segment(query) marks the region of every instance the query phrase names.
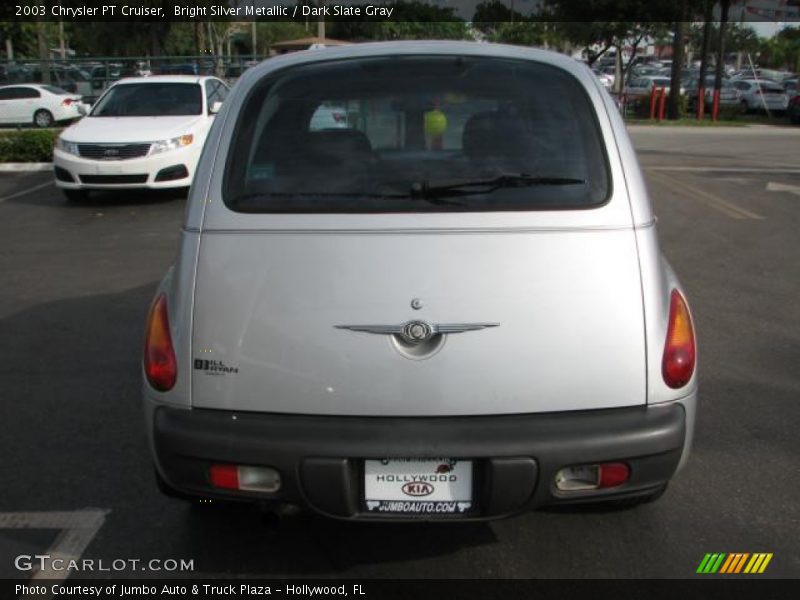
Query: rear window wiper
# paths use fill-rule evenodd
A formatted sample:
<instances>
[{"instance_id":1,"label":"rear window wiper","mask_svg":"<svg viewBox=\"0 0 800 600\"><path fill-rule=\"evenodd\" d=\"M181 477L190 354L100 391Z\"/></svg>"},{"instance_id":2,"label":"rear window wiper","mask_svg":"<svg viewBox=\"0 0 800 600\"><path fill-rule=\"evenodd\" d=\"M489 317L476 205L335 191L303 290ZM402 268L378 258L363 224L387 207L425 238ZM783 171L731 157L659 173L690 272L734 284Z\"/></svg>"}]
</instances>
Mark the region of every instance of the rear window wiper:
<instances>
[{"instance_id":1,"label":"rear window wiper","mask_svg":"<svg viewBox=\"0 0 800 600\"><path fill-rule=\"evenodd\" d=\"M522 173L505 173L493 177L480 179L447 180L433 181L429 180L414 182L411 186L411 195L415 197L429 198L444 195L463 195L487 193L502 188L540 186L578 185L587 183L584 179L561 177L550 177L538 176Z\"/></svg>"},{"instance_id":2,"label":"rear window wiper","mask_svg":"<svg viewBox=\"0 0 800 600\"><path fill-rule=\"evenodd\" d=\"M357 192L274 192L254 193L237 196L233 201L238 205L260 201L268 200L272 197L281 198L306 198L310 197L356 199L362 198L369 199L380 199L391 200L402 199L421 200L434 205L449 206L466 206L461 202L433 197L418 196L412 193L380 192Z\"/></svg>"}]
</instances>

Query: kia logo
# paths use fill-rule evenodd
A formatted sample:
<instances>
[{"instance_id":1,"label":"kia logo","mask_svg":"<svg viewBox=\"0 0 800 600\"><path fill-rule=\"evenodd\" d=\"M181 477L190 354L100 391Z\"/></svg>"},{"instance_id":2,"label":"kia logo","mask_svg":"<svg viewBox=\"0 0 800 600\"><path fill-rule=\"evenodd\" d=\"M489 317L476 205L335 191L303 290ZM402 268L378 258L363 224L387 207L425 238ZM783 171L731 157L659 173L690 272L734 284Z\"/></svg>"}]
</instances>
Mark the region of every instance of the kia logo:
<instances>
[{"instance_id":1,"label":"kia logo","mask_svg":"<svg viewBox=\"0 0 800 600\"><path fill-rule=\"evenodd\" d=\"M403 485L402 488L403 493L409 496L419 497L433 494L434 488L432 484L425 482L408 482Z\"/></svg>"}]
</instances>

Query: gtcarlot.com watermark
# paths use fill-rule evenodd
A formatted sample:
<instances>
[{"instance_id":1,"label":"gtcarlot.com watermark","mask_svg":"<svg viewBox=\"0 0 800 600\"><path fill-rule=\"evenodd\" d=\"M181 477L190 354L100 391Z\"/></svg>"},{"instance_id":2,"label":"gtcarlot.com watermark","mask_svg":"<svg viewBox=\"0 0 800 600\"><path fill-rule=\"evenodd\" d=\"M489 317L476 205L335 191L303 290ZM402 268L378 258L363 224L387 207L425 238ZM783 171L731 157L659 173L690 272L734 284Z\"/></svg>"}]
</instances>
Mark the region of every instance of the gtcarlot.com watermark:
<instances>
[{"instance_id":1,"label":"gtcarlot.com watermark","mask_svg":"<svg viewBox=\"0 0 800 600\"><path fill-rule=\"evenodd\" d=\"M52 556L48 554L37 554L35 555L19 555L15 558L14 563L16 569L23 572L39 571L100 573L130 571L175 572L194 572L194 559L157 559L119 558L110 560L98 559L66 559Z\"/></svg>"}]
</instances>

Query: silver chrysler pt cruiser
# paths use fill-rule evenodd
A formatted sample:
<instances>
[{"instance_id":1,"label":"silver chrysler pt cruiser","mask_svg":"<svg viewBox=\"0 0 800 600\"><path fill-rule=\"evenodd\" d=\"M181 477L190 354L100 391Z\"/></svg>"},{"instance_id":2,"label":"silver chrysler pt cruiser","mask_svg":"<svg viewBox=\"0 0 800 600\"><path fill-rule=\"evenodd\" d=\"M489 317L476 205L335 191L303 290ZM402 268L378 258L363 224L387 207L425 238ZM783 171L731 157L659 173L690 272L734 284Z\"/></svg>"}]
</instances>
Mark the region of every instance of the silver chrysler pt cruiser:
<instances>
[{"instance_id":1,"label":"silver chrysler pt cruiser","mask_svg":"<svg viewBox=\"0 0 800 600\"><path fill-rule=\"evenodd\" d=\"M340 519L489 519L548 505L605 502L631 505L656 499L688 458L693 433L697 392L695 339L691 314L679 281L659 251L654 217L635 154L614 103L585 66L565 56L531 49L474 43L416 42L367 44L297 53L269 60L247 71L232 91L209 133L191 190L177 260L158 288L147 322L143 366L146 422L159 488L170 496L254 501L277 507L294 504Z\"/></svg>"}]
</instances>

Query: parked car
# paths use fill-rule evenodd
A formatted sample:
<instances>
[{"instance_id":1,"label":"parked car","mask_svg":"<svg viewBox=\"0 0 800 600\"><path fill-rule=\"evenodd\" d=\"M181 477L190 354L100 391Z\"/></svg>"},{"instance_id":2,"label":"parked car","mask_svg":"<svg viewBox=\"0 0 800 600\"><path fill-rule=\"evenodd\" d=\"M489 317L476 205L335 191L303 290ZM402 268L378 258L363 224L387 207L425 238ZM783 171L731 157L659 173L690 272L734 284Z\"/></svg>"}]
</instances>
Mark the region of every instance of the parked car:
<instances>
[{"instance_id":1,"label":"parked car","mask_svg":"<svg viewBox=\"0 0 800 600\"><path fill-rule=\"evenodd\" d=\"M663 89L668 93L670 92L671 82L670 77L654 76L649 76L645 77L636 77L630 80L624 91L625 95L629 98L633 98L650 95L654 87L658 89ZM680 87L680 94L682 95L686 93L685 87Z\"/></svg>"},{"instance_id":2,"label":"parked car","mask_svg":"<svg viewBox=\"0 0 800 600\"><path fill-rule=\"evenodd\" d=\"M608 89L613 88L616 77L616 68L613 66L609 67L604 67L600 68L595 71L602 84Z\"/></svg>"},{"instance_id":3,"label":"parked car","mask_svg":"<svg viewBox=\"0 0 800 600\"><path fill-rule=\"evenodd\" d=\"M143 365L146 424L159 485L168 495L301 505L341 519L488 519L547 505L601 501L638 503L656 498L689 456L697 396L693 323L682 286L660 253L647 189L622 119L589 69L567 56L528 48L464 42L414 42L351 45L276 57L246 71L232 91L209 135L190 195L176 263L158 287L147 321ZM347 128L313 130L312 115L325 104L359 108Z\"/></svg>"},{"instance_id":4,"label":"parked car","mask_svg":"<svg viewBox=\"0 0 800 600\"><path fill-rule=\"evenodd\" d=\"M200 69L197 64L191 63L185 63L183 64L169 64L162 66L159 70L160 74L165 75L200 75Z\"/></svg>"},{"instance_id":5,"label":"parked car","mask_svg":"<svg viewBox=\"0 0 800 600\"><path fill-rule=\"evenodd\" d=\"M637 55L633 58L632 63L633 67L643 66L647 66L657 68L663 68L664 65L654 56Z\"/></svg>"},{"instance_id":6,"label":"parked car","mask_svg":"<svg viewBox=\"0 0 800 600\"><path fill-rule=\"evenodd\" d=\"M784 80L782 84L787 95L790 100L799 94L798 89L799 84L797 78Z\"/></svg>"},{"instance_id":7,"label":"parked car","mask_svg":"<svg viewBox=\"0 0 800 600\"><path fill-rule=\"evenodd\" d=\"M309 131L314 131L327 129L348 128L348 118L347 109L340 105L330 103L319 106L312 115L309 127Z\"/></svg>"},{"instance_id":8,"label":"parked car","mask_svg":"<svg viewBox=\"0 0 800 600\"><path fill-rule=\"evenodd\" d=\"M14 64L7 64L5 65L0 65L0 84L23 83L33 83L33 71L24 65Z\"/></svg>"},{"instance_id":9,"label":"parked car","mask_svg":"<svg viewBox=\"0 0 800 600\"><path fill-rule=\"evenodd\" d=\"M741 106L742 94L728 79L722 79L720 84L719 107L734 107L738 108ZM695 78L686 82L687 95L689 102L689 106L691 110L696 110L699 78ZM715 76L707 76L705 81L704 90L704 99L706 107L711 107L713 103L715 84Z\"/></svg>"},{"instance_id":10,"label":"parked car","mask_svg":"<svg viewBox=\"0 0 800 600\"><path fill-rule=\"evenodd\" d=\"M59 65L51 65L48 71L50 81L45 85L50 85L61 88L73 94L86 95L91 93L91 87L88 73L75 67ZM44 72L41 64L32 64L25 67L28 77L27 82L44 84Z\"/></svg>"},{"instance_id":11,"label":"parked car","mask_svg":"<svg viewBox=\"0 0 800 600\"><path fill-rule=\"evenodd\" d=\"M90 83L94 95L96 96L112 83L121 77L120 68L118 65L92 65L89 71Z\"/></svg>"},{"instance_id":12,"label":"parked car","mask_svg":"<svg viewBox=\"0 0 800 600\"><path fill-rule=\"evenodd\" d=\"M796 125L800 125L800 95L795 95L791 100L788 105L787 113L789 117L791 123Z\"/></svg>"},{"instance_id":13,"label":"parked car","mask_svg":"<svg viewBox=\"0 0 800 600\"><path fill-rule=\"evenodd\" d=\"M609 90L614 87L613 86L615 78L614 76L610 76L604 73L599 73L595 72L595 75L603 87Z\"/></svg>"},{"instance_id":14,"label":"parked car","mask_svg":"<svg viewBox=\"0 0 800 600\"><path fill-rule=\"evenodd\" d=\"M122 79L107 89L83 120L62 132L54 150L54 165L56 184L70 200L83 200L90 190L129 188L169 188L189 186L204 142L215 115L228 93L228 88L221 80L211 77L162 76L156 77Z\"/></svg>"},{"instance_id":15,"label":"parked car","mask_svg":"<svg viewBox=\"0 0 800 600\"><path fill-rule=\"evenodd\" d=\"M741 101L743 107L747 112L763 111L767 109L771 111L781 112L786 110L788 106L788 97L783 87L773 82L766 80L754 80L740 79L733 82L733 85L740 91L742 96Z\"/></svg>"},{"instance_id":16,"label":"parked car","mask_svg":"<svg viewBox=\"0 0 800 600\"><path fill-rule=\"evenodd\" d=\"M85 112L85 107L81 101L81 96L73 94L55 86L31 84L0 86L0 124L32 124L38 127L51 127L58 123L70 121L80 118Z\"/></svg>"},{"instance_id":17,"label":"parked car","mask_svg":"<svg viewBox=\"0 0 800 600\"><path fill-rule=\"evenodd\" d=\"M655 65L642 64L631 67L631 75L638 78L647 77L656 77L660 76L663 72L663 67Z\"/></svg>"}]
</instances>

